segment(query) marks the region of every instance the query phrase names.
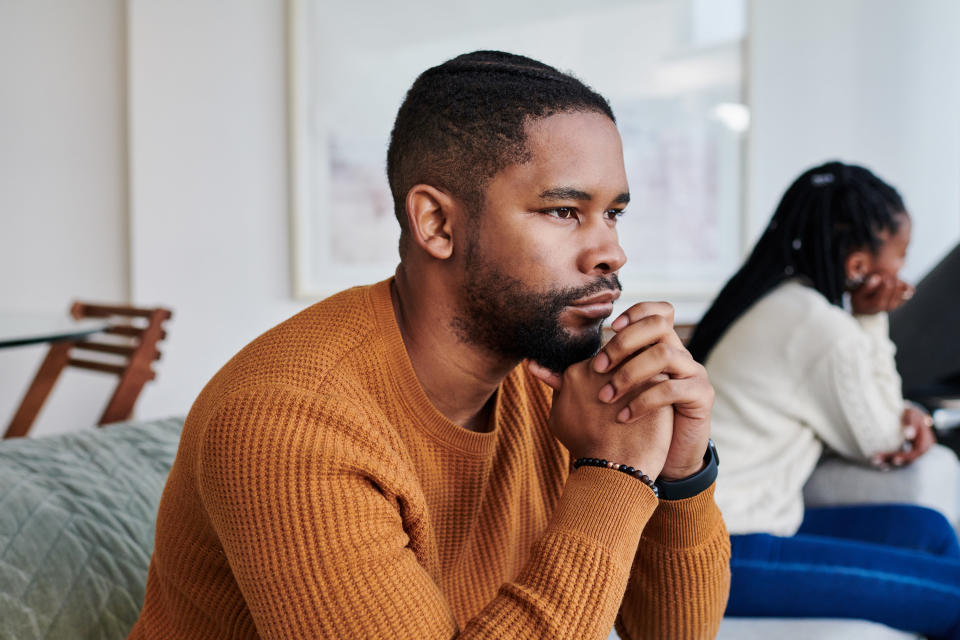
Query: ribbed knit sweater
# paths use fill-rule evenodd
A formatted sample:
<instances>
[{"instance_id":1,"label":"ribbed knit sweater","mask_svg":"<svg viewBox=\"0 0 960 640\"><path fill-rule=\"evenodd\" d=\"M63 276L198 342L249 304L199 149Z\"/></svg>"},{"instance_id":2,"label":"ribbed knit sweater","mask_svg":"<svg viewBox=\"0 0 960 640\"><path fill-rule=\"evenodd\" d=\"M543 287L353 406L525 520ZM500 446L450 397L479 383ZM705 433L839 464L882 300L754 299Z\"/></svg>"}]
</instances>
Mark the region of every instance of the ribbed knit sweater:
<instances>
[{"instance_id":1,"label":"ribbed knit sweater","mask_svg":"<svg viewBox=\"0 0 960 640\"><path fill-rule=\"evenodd\" d=\"M658 502L648 486L618 471L585 467L570 474L568 453L546 428L552 394L519 366L500 384L488 432L471 432L449 421L431 405L407 356L391 302L390 281L343 292L304 311L259 337L230 361L203 390L187 418L178 453L162 497L144 606L131 638L412 638L606 638L619 610L618 628L624 639L713 638L723 614L729 583L729 540L711 489L689 500Z\"/></svg>"}]
</instances>

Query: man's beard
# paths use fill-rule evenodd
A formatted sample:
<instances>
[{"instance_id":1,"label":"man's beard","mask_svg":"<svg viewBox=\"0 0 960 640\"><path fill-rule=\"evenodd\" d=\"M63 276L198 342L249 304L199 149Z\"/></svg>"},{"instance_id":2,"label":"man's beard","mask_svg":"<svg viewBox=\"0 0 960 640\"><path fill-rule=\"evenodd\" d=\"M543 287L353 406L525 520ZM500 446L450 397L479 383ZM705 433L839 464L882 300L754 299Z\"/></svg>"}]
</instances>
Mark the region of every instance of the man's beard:
<instances>
[{"instance_id":1,"label":"man's beard","mask_svg":"<svg viewBox=\"0 0 960 640\"><path fill-rule=\"evenodd\" d=\"M459 310L453 324L461 339L485 348L502 356L519 360L528 358L555 372L561 372L572 364L596 355L602 343L602 324L598 320L595 328L587 328L576 334L569 332L561 325L560 316L569 305L588 296L607 290L619 291L622 287L616 275L598 278L590 285L542 292L530 290L523 281L509 276L477 256L477 246L468 248L466 263L467 275Z\"/></svg>"}]
</instances>

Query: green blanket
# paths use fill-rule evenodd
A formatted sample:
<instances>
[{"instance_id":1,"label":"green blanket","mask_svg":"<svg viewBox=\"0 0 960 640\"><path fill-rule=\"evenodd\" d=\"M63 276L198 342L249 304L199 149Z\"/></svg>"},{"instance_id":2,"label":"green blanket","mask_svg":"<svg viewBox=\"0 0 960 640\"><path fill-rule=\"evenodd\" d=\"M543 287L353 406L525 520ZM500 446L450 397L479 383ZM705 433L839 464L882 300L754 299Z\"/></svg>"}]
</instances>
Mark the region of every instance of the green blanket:
<instances>
[{"instance_id":1,"label":"green blanket","mask_svg":"<svg viewBox=\"0 0 960 640\"><path fill-rule=\"evenodd\" d=\"M147 570L153 546L155 518L160 496L176 450L183 419L124 424L43 438L0 441L0 638L15 640L38 638L125 638L142 605Z\"/></svg>"}]
</instances>

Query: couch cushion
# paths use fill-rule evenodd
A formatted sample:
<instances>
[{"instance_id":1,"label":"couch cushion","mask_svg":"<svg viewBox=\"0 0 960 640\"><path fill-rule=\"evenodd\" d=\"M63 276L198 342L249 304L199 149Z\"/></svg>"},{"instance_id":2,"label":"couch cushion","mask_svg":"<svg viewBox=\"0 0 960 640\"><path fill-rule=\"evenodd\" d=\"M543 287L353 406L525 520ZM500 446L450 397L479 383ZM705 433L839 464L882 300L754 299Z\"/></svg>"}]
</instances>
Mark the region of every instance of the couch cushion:
<instances>
[{"instance_id":1,"label":"couch cushion","mask_svg":"<svg viewBox=\"0 0 960 640\"><path fill-rule=\"evenodd\" d=\"M780 640L846 640L854 638L858 640L905 640L916 639L917 635L888 627L881 624L862 620L842 619L726 618L722 622L716 640L767 640L773 638Z\"/></svg>"},{"instance_id":2,"label":"couch cushion","mask_svg":"<svg viewBox=\"0 0 960 640\"><path fill-rule=\"evenodd\" d=\"M176 418L132 424L122 424L43 438L0 441L0 638L125 638L142 605L148 565L153 546L155 518L162 489L176 451L183 419Z\"/></svg>"},{"instance_id":3,"label":"couch cushion","mask_svg":"<svg viewBox=\"0 0 960 640\"><path fill-rule=\"evenodd\" d=\"M804 488L805 506L829 506L850 504L901 503L925 506L941 512L954 525L960 524L960 465L954 452L943 445L934 445L922 456L908 466L884 471L832 457L821 461Z\"/></svg>"},{"instance_id":4,"label":"couch cushion","mask_svg":"<svg viewBox=\"0 0 960 640\"><path fill-rule=\"evenodd\" d=\"M723 618L715 640L848 640L854 638L858 640L916 640L916 634L896 630L877 623L862 620L842 619L763 618ZM614 629L606 640L622 640Z\"/></svg>"}]
</instances>

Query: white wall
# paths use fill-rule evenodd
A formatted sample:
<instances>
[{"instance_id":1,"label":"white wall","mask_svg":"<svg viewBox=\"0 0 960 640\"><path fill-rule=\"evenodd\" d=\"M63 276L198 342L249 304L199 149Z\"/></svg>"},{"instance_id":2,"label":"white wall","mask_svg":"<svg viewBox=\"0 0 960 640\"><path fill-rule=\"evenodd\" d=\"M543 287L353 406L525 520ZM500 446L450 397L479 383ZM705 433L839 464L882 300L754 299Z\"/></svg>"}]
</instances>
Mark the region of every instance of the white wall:
<instances>
[{"instance_id":1,"label":"white wall","mask_svg":"<svg viewBox=\"0 0 960 640\"><path fill-rule=\"evenodd\" d=\"M290 296L288 239L285 42L284 3L274 0L243 1L133 0L129 4L129 37L132 273L133 299L140 304L164 303L175 310L157 383L146 389L137 410L140 418L185 413L203 385L243 344L306 305Z\"/></svg>"},{"instance_id":2,"label":"white wall","mask_svg":"<svg viewBox=\"0 0 960 640\"><path fill-rule=\"evenodd\" d=\"M175 309L157 379L145 388L136 411L139 418L185 413L206 380L244 343L305 305L291 299L288 263L285 68L285 6L278 0L219 2L92 0L84 3L16 0L0 2L0 274L0 311L21 310L65 312L72 298L165 305ZM67 370L58 383L31 433L40 435L94 424L115 380L107 376ZM0 350L0 431L5 426L45 352L46 346Z\"/></svg>"},{"instance_id":3,"label":"white wall","mask_svg":"<svg viewBox=\"0 0 960 640\"><path fill-rule=\"evenodd\" d=\"M899 189L914 217L913 240L904 274L912 280L923 274L960 240L960 4L954 0L752 0L750 10L749 101L753 115L748 147L749 178L748 191L749 234L751 243L766 224L787 185L805 169L833 158L866 165Z\"/></svg>"},{"instance_id":4,"label":"white wall","mask_svg":"<svg viewBox=\"0 0 960 640\"><path fill-rule=\"evenodd\" d=\"M0 310L66 313L73 298L124 302L128 296L127 258L123 0L88 0L81 2L6 0L0 3L0 292ZM72 423L94 423L106 402L111 382L99 374L69 371L55 389L36 426L37 433L52 432ZM47 347L43 346L0 350L0 431L4 430Z\"/></svg>"}]
</instances>

